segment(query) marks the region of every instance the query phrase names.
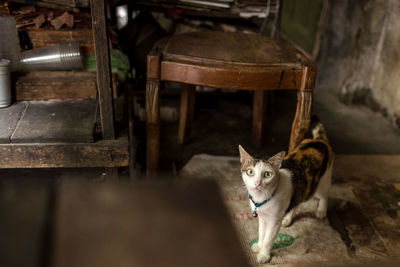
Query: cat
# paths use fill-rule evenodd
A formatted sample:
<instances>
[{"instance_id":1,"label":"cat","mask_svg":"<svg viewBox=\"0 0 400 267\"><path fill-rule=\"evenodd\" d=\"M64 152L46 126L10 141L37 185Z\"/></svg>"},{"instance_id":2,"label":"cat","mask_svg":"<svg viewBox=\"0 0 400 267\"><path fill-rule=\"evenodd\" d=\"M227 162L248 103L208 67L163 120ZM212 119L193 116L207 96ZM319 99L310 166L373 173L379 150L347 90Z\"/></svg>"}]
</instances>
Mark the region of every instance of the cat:
<instances>
[{"instance_id":1,"label":"cat","mask_svg":"<svg viewBox=\"0 0 400 267\"><path fill-rule=\"evenodd\" d=\"M316 213L316 217L322 219L326 217L327 211L328 195L331 184L331 179L333 164L333 152L327 138L325 130L322 124L315 115L311 121L310 132L313 138L305 139L290 153L285 157L284 151L278 153L266 161L253 158L239 144L242 177L249 194L249 200L253 216L259 217L259 234L258 243L253 244L252 250L257 253L257 262L262 263L270 262L271 257L271 250L281 224L287 227L291 224L295 207L302 202L308 200L313 195L319 199L318 207Z\"/></svg>"}]
</instances>

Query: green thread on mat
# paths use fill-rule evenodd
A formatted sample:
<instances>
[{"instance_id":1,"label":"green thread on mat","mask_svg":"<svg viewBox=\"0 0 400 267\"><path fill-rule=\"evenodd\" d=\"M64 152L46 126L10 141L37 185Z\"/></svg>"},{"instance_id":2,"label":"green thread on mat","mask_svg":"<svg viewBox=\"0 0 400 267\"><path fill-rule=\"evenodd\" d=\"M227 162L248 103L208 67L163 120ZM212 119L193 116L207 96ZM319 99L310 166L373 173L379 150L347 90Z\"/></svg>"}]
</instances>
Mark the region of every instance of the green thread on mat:
<instances>
[{"instance_id":1,"label":"green thread on mat","mask_svg":"<svg viewBox=\"0 0 400 267\"><path fill-rule=\"evenodd\" d=\"M282 233L278 233L278 235L275 241L274 242L272 250L273 249L278 249L288 247L292 245L296 239L300 238L299 237L295 237L295 238L287 234ZM249 242L250 248L253 244L258 243L258 237L257 237L252 240Z\"/></svg>"}]
</instances>

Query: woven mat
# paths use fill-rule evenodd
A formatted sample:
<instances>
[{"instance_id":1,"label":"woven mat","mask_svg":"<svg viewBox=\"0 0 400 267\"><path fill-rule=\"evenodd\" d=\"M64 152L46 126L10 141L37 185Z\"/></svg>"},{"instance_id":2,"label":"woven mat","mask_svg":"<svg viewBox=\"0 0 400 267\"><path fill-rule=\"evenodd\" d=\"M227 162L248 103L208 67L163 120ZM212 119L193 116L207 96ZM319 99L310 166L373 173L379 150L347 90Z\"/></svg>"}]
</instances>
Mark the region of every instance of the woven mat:
<instances>
[{"instance_id":1,"label":"woven mat","mask_svg":"<svg viewBox=\"0 0 400 267\"><path fill-rule=\"evenodd\" d=\"M311 263L331 262L351 262L352 260L348 257L347 248L336 231L331 228L327 219L321 220L315 218L312 212L315 208L317 204L317 200L313 199L299 206L296 211L295 222L289 227L281 227L279 237L275 243L276 249L272 251L273 257L269 264L274 265L289 266L301 264L307 265ZM180 172L180 176L184 179L194 178L197 179L215 179L220 186L224 201L230 214L239 236L244 250L249 262L253 266L266 266L256 262L256 254L251 251L251 246L258 234L258 223L257 219L251 216L247 195L247 191L243 185L242 179L240 173L240 163L238 158L234 157L213 156L205 154L200 154L194 156ZM333 191L338 192L345 196L346 192L339 188L333 188Z\"/></svg>"}]
</instances>

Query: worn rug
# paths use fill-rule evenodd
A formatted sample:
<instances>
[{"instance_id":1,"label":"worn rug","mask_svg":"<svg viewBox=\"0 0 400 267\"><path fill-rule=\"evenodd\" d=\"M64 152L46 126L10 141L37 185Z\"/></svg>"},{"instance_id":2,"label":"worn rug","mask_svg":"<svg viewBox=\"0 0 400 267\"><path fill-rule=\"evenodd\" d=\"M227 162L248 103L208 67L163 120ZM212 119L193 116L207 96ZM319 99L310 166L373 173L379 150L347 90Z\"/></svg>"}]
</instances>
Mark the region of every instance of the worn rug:
<instances>
[{"instance_id":1,"label":"worn rug","mask_svg":"<svg viewBox=\"0 0 400 267\"><path fill-rule=\"evenodd\" d=\"M297 210L294 223L289 227L281 227L279 234L275 242L271 260L269 264L288 266L302 264L308 265L312 263L348 263L354 260L348 256L347 248L338 232L331 227L328 219L320 220L315 217L313 211L316 208L317 202L316 198L302 204ZM257 218L253 218L250 213L249 202L246 190L242 181L240 170L240 163L237 157L214 156L206 154L198 154L193 157L184 167L178 175L183 179L214 179L219 184L224 202L230 214L241 241L241 243L249 262L253 266L266 266L263 264L258 264L256 260L256 254L251 251L251 245L255 242L257 242L258 222ZM351 201L355 199L350 189L346 189L346 187L334 186L332 192L336 198L345 198Z\"/></svg>"}]
</instances>

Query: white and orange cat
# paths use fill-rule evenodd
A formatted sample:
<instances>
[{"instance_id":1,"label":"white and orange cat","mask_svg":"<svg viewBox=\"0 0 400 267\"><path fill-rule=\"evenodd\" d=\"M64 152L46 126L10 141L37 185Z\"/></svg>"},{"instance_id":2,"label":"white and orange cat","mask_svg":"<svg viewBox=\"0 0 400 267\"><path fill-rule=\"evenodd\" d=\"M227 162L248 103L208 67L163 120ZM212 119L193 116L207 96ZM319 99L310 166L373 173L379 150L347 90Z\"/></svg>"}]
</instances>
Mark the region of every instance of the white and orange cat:
<instances>
[{"instance_id":1,"label":"white and orange cat","mask_svg":"<svg viewBox=\"0 0 400 267\"><path fill-rule=\"evenodd\" d=\"M319 202L315 216L322 219L326 217L329 190L331 185L331 179L333 163L333 153L328 141L323 125L319 122L318 118L313 117L310 128L313 138L309 139L304 139L290 154L285 157L285 152L281 152L267 160L261 160L251 157L239 144L242 177L248 191L250 203L253 215L259 218L259 235L258 242L252 246L252 250L257 253L257 262L262 263L270 262L271 257L271 251L273 244L281 225L287 226L291 225L294 209L297 205L313 196L317 197Z\"/></svg>"}]
</instances>

